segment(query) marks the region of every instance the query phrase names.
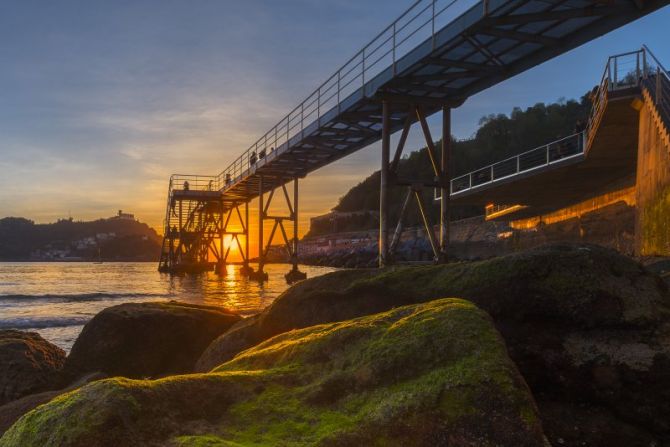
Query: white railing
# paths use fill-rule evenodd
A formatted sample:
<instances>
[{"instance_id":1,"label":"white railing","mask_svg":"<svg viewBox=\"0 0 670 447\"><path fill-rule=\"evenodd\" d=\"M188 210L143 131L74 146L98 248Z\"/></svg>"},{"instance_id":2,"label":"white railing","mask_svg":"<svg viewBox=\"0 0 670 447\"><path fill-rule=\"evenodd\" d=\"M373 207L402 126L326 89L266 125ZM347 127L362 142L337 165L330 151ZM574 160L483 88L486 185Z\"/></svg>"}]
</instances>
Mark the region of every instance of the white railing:
<instances>
[{"instance_id":1,"label":"white railing","mask_svg":"<svg viewBox=\"0 0 670 447\"><path fill-rule=\"evenodd\" d=\"M450 191L453 196L504 180L508 178L556 164L583 155L585 148L585 132L580 132L569 136L499 162L487 166L451 180Z\"/></svg>"},{"instance_id":2,"label":"white railing","mask_svg":"<svg viewBox=\"0 0 670 447\"><path fill-rule=\"evenodd\" d=\"M431 39L434 48L436 33L453 20L480 2L476 0L418 0L396 20L375 37L372 41L359 51L310 95L218 175L215 184L225 189L245 177L252 169L269 161L287 149L293 142L304 137L306 132L311 130L314 123L319 128L324 114L334 110L339 114L343 103L349 96L357 92L365 92L366 83L382 72L389 70L395 75L398 61L420 44Z\"/></svg>"}]
</instances>

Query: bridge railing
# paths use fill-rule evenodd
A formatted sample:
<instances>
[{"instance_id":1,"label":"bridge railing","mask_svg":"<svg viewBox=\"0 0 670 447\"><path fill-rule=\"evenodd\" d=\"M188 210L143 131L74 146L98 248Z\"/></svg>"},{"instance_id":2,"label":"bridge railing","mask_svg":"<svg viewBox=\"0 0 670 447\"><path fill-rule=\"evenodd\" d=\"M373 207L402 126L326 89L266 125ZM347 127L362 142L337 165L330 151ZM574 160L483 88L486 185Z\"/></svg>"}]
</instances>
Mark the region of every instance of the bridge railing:
<instances>
[{"instance_id":1,"label":"bridge railing","mask_svg":"<svg viewBox=\"0 0 670 447\"><path fill-rule=\"evenodd\" d=\"M524 173L529 172L579 156L583 155L585 146L584 132L580 132L498 162L453 179L450 186L451 194L456 195L487 185Z\"/></svg>"},{"instance_id":2,"label":"bridge railing","mask_svg":"<svg viewBox=\"0 0 670 447\"><path fill-rule=\"evenodd\" d=\"M649 49L645 46L642 47L646 53L646 84L651 93L658 111L662 118L669 121L665 124L670 125L670 75L666 69Z\"/></svg>"},{"instance_id":3,"label":"bridge railing","mask_svg":"<svg viewBox=\"0 0 670 447\"><path fill-rule=\"evenodd\" d=\"M171 184L170 192L176 190L209 191L216 191L221 189L222 187L219 176L203 175L195 175L175 174L170 177L170 186Z\"/></svg>"},{"instance_id":4,"label":"bridge railing","mask_svg":"<svg viewBox=\"0 0 670 447\"><path fill-rule=\"evenodd\" d=\"M343 103L349 96L358 91L365 93L366 83L385 70L390 70L394 76L400 59L421 43L431 41L434 47L436 33L453 20L479 3L479 0L417 0L408 10L376 36L373 40L360 50L301 103L260 138L218 175L218 183L225 189L240 180L253 168L271 160L286 149L295 141L304 138L306 132L314 130L312 124L316 123L318 128L325 114L332 110L340 111Z\"/></svg>"}]
</instances>

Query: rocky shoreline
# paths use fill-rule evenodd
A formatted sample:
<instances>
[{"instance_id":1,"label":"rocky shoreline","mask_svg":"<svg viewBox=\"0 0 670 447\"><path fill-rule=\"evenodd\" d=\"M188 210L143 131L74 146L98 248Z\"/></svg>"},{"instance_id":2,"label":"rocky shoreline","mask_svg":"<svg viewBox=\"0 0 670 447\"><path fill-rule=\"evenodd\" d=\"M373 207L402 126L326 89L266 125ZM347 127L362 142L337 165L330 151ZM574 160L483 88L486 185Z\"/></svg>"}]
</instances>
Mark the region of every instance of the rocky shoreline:
<instances>
[{"instance_id":1,"label":"rocky shoreline","mask_svg":"<svg viewBox=\"0 0 670 447\"><path fill-rule=\"evenodd\" d=\"M171 303L124 304L105 309L88 323L68 356L35 334L0 330L0 434L0 446L172 445L176 446L303 445L340 446L379 445L426 446L557 446L658 447L670 445L670 293L662 278L639 263L612 250L592 245L553 245L482 261L423 266L346 270L303 281L290 288L262 313L246 319L219 308Z\"/></svg>"}]
</instances>

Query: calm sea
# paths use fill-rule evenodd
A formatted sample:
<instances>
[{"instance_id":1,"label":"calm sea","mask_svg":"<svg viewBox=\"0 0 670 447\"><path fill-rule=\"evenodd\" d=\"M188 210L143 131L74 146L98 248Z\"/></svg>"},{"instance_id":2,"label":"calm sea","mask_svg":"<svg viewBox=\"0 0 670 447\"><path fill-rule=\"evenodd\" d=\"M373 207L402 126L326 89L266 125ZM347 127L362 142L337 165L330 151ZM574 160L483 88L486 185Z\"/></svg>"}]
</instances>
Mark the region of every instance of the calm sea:
<instances>
[{"instance_id":1,"label":"calm sea","mask_svg":"<svg viewBox=\"0 0 670 447\"><path fill-rule=\"evenodd\" d=\"M270 280L261 284L239 276L239 266L228 266L228 275L222 276L211 273L202 275L173 277L158 273L156 263L0 263L0 329L13 328L38 332L46 339L68 351L85 323L101 310L119 303L175 300L198 304L214 305L237 311L244 315L254 314L268 306L287 286L283 276L289 270L289 266L276 264L265 266ZM308 277L314 277L336 270L332 268L301 266L301 270L307 273Z\"/></svg>"}]
</instances>

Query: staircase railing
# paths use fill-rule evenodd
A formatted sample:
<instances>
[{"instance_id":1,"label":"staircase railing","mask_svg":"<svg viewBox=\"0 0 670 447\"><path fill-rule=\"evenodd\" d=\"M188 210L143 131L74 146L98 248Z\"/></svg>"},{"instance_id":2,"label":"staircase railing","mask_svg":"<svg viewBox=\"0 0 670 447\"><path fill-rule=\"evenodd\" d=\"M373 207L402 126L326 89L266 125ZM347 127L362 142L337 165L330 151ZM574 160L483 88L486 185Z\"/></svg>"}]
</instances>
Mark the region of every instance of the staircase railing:
<instances>
[{"instance_id":1,"label":"staircase railing","mask_svg":"<svg viewBox=\"0 0 670 447\"><path fill-rule=\"evenodd\" d=\"M459 177L454 178L451 182L451 196L456 195L521 174L526 173L552 165L583 155L585 148L585 132L579 132L569 136L487 166Z\"/></svg>"},{"instance_id":2,"label":"staircase railing","mask_svg":"<svg viewBox=\"0 0 670 447\"><path fill-rule=\"evenodd\" d=\"M660 117L664 122L667 128L670 129L670 74L652 52L645 46L642 47L646 54L645 65L645 87L649 92L653 100Z\"/></svg>"}]
</instances>

